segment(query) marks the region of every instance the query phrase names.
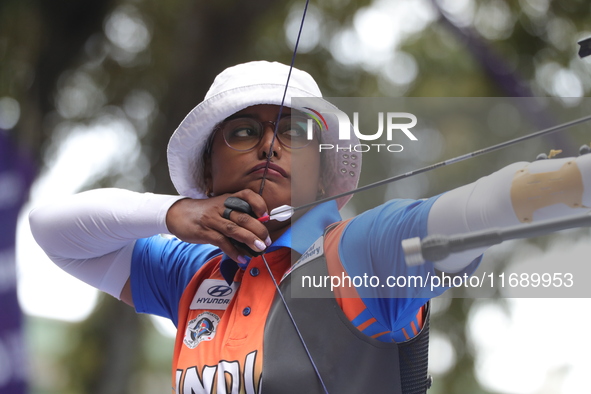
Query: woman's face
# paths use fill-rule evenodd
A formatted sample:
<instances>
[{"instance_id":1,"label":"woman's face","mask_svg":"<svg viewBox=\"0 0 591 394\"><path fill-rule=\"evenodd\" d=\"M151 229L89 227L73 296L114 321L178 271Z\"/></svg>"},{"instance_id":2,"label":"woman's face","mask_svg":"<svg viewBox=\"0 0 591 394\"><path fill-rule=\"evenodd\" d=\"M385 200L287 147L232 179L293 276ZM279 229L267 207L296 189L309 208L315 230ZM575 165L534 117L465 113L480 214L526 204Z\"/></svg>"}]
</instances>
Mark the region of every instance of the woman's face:
<instances>
[{"instance_id":1,"label":"woman's face","mask_svg":"<svg viewBox=\"0 0 591 394\"><path fill-rule=\"evenodd\" d=\"M313 140L308 146L297 149L293 149L286 147L276 139L273 145L273 154L266 177L262 196L266 202L269 211L276 207L286 204L296 206L317 200L318 191L322 189L321 178L321 164L317 138ZM238 151L229 147L224 140L223 132L219 129L213 138L210 157L205 159L205 180L208 187L214 195L237 192L244 189L249 189L257 193L260 189L267 158L274 132L272 124L265 123L263 136L259 143L250 151ZM231 117L233 119L242 117L251 118L261 122L275 122L279 111L279 106L273 105L256 105L238 112ZM291 108L284 107L282 111L282 117L291 115Z\"/></svg>"}]
</instances>

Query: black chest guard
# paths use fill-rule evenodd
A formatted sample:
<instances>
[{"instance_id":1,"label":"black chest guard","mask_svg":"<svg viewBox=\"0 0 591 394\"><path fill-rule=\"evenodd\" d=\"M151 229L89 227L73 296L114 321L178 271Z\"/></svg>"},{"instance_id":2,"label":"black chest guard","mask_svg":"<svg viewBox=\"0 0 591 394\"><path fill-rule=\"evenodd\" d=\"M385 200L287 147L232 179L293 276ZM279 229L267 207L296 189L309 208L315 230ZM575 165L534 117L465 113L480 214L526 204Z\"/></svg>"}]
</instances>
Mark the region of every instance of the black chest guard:
<instances>
[{"instance_id":1,"label":"black chest guard","mask_svg":"<svg viewBox=\"0 0 591 394\"><path fill-rule=\"evenodd\" d=\"M334 295L328 287L301 289L302 276L307 275L323 276L328 274L326 259L323 255L296 268L281 283L280 288L329 394L391 393L398 394L424 394L430 385L430 379L427 375L429 328L429 304L427 307L424 326L418 335L404 343L387 343L368 337L355 328L338 305ZM265 394L305 394L325 393L280 297L276 295L266 322L264 338L264 355L261 392ZM304 290L307 297L292 297L295 293L301 295Z\"/></svg>"}]
</instances>

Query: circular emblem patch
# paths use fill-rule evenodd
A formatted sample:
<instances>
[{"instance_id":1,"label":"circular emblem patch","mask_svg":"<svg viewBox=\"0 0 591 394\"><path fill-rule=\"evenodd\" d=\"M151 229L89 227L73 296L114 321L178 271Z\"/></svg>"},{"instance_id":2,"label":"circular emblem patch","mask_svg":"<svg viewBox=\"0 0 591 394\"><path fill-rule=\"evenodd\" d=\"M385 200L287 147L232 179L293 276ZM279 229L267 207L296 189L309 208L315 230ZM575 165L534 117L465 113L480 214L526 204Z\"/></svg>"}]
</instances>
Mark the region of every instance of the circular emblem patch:
<instances>
[{"instance_id":1,"label":"circular emblem patch","mask_svg":"<svg viewBox=\"0 0 591 394\"><path fill-rule=\"evenodd\" d=\"M185 345L191 349L196 348L201 341L209 341L213 339L220 319L218 315L210 312L203 312L194 319L190 320L187 326L184 339L183 341Z\"/></svg>"}]
</instances>

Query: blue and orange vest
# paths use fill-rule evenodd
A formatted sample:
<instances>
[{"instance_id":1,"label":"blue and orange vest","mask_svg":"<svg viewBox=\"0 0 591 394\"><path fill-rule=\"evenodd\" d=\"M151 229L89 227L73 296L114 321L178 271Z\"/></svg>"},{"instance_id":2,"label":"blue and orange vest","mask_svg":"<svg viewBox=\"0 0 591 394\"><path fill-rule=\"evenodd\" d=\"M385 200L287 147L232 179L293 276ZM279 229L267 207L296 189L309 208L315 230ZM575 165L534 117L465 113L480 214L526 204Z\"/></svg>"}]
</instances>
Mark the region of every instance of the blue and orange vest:
<instances>
[{"instance_id":1,"label":"blue and orange vest","mask_svg":"<svg viewBox=\"0 0 591 394\"><path fill-rule=\"evenodd\" d=\"M197 272L185 290L179 304L179 321L173 361L173 392L181 394L214 393L287 393L372 393L379 392L406 393L424 393L429 385L427 374L428 328L428 307L423 307L418 313L419 325L413 338L403 343L384 342L361 333L364 327L372 323L371 318L355 327L351 322L356 318L367 314L367 310L354 288L339 288L333 292L327 287L315 288L313 294L300 286L302 275L340 275L344 270L338 257L337 247L344 225L341 224L321 238L310 250L321 247L322 253L307 253L292 267L292 250L287 248L282 248L264 255L275 281L280 282L280 289L320 376L316 373L282 300L279 296L262 256L253 258L246 270L238 270L230 287L219 271L220 257L212 259Z\"/></svg>"}]
</instances>

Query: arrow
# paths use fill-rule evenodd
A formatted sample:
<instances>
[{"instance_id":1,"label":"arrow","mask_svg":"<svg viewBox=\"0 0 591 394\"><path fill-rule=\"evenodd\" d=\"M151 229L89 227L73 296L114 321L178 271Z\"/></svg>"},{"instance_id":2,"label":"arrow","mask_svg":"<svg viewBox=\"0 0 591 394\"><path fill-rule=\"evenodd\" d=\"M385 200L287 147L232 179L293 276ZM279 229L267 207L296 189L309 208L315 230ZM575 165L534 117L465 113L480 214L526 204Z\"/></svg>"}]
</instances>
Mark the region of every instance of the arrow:
<instances>
[{"instance_id":1,"label":"arrow","mask_svg":"<svg viewBox=\"0 0 591 394\"><path fill-rule=\"evenodd\" d=\"M291 209L295 211L309 208L338 198L370 189L386 184L404 179L442 167L452 164L460 162L510 146L527 140L551 134L558 131L566 129L585 122L591 121L591 116L586 116L535 132L503 142L465 154L443 161L420 168L366 185L362 187L308 203Z\"/></svg>"},{"instance_id":2,"label":"arrow","mask_svg":"<svg viewBox=\"0 0 591 394\"><path fill-rule=\"evenodd\" d=\"M270 220L283 221L287 220L292 217L294 212L294 208L288 205L282 205L282 206L275 208L271 211L270 215L266 215L256 219L262 223L270 221Z\"/></svg>"},{"instance_id":3,"label":"arrow","mask_svg":"<svg viewBox=\"0 0 591 394\"><path fill-rule=\"evenodd\" d=\"M366 185L362 187L308 203L294 208L288 205L283 205L272 210L270 214L257 219L262 223L272 220L284 221L290 218L295 211L310 208L323 203L345 196L374 188L389 183L404 179L442 167L467 160L488 153L531 139L543 136L572 127L579 124L591 121L591 116L586 116L577 119L519 137L462 155L401 174Z\"/></svg>"}]
</instances>

